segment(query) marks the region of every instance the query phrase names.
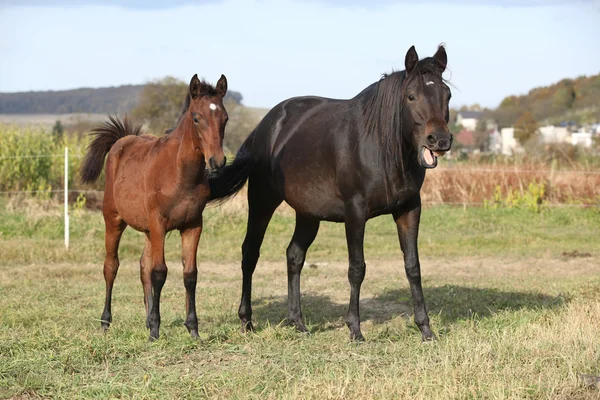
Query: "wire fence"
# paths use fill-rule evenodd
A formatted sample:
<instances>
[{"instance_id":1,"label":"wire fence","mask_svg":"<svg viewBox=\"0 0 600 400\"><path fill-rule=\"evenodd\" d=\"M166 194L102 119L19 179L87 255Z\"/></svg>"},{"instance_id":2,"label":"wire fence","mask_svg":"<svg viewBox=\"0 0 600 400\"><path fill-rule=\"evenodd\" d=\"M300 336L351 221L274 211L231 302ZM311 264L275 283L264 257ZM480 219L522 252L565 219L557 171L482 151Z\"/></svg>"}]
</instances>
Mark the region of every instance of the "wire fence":
<instances>
[{"instance_id":1,"label":"wire fence","mask_svg":"<svg viewBox=\"0 0 600 400\"><path fill-rule=\"evenodd\" d=\"M448 165L437 169L435 173L496 173L519 174L530 174L549 175L566 174L594 176L600 176L600 171L592 170L581 170L573 169L569 170L559 169L533 169L507 168L494 168L468 167L452 165ZM459 201L424 201L422 204L426 206L449 206L472 207L482 207L488 205L493 205L493 203L487 202ZM35 195L39 193L47 194L45 193L60 194L66 191L62 189L53 189L49 190L8 190L0 191L0 195ZM43 158L65 158L65 154L31 154L29 155L0 156L0 160L13 160ZM600 207L600 204L554 203L548 202L544 204L545 207L560 208L570 207L575 208L579 208ZM103 190L69 188L66 193L88 194L92 193L97 194L103 194ZM80 154L68 154L69 158L82 158L86 155Z\"/></svg>"}]
</instances>

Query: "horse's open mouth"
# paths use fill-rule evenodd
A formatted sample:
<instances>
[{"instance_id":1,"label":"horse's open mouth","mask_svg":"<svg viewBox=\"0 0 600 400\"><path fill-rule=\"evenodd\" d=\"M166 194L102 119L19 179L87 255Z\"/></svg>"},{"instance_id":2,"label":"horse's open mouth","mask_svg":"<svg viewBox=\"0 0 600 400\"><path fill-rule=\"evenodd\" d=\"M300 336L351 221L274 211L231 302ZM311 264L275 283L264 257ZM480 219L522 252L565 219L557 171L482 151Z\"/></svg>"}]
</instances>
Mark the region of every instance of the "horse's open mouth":
<instances>
[{"instance_id":1,"label":"horse's open mouth","mask_svg":"<svg viewBox=\"0 0 600 400\"><path fill-rule=\"evenodd\" d=\"M421 165L425 168L435 168L437 165L437 161L438 157L442 157L445 153L444 151L439 152L433 151L423 146L421 152Z\"/></svg>"}]
</instances>

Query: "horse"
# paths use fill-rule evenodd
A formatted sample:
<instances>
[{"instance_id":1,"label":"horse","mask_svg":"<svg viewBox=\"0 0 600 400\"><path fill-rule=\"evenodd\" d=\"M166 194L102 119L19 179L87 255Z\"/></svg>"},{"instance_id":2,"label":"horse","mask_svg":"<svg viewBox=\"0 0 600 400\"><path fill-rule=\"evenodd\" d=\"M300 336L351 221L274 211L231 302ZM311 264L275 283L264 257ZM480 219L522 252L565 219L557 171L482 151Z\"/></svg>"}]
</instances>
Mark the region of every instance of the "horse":
<instances>
[{"instance_id":1,"label":"horse","mask_svg":"<svg viewBox=\"0 0 600 400\"><path fill-rule=\"evenodd\" d=\"M101 326L105 332L112 322L111 302L113 285L119 266L118 250L120 238L128 225L146 235L145 246L140 261L140 271L146 311L146 326L150 331L150 340L158 339L160 326L160 295L167 276L167 267L164 257L164 245L166 232L180 230L182 245L183 279L186 292L186 319L184 324L193 338L198 338L198 325L195 300L197 273L196 253L202 230L202 212L210 197L208 178L225 165L226 161L222 146L224 131L228 116L222 101L227 91L227 80L223 74L215 87L194 75L190 82L183 109L175 128L162 137L143 134L141 126L135 126L126 118L122 121L111 115L106 123L90 131L93 137L81 169L82 182L95 182L101 173L106 158L106 180L103 205L103 213L105 224L105 248L104 275L106 286L105 306L101 318Z\"/></svg>"},{"instance_id":2,"label":"horse","mask_svg":"<svg viewBox=\"0 0 600 400\"><path fill-rule=\"evenodd\" d=\"M427 169L435 168L440 157L451 148L453 137L448 128L450 89L442 76L447 64L447 56L444 46L440 44L434 56L420 60L413 45L405 54L405 70L387 74L351 99L344 100L310 96L287 99L270 110L242 145L234 160L209 181L211 188L211 201L225 201L234 195L248 182L247 198L249 210L246 235L242 247L242 293L238 314L244 331L253 330L251 299L252 279L266 229L275 210L284 201L295 210L296 217L294 233L287 249L288 301L287 323L302 332L308 332L302 318L300 299L300 277L307 251L317 234L321 221L344 222L349 260L348 278L350 286L350 299L346 321L352 340L364 340L360 327L359 306L360 288L365 276L366 267L363 248L366 220L384 214L391 214L396 224L414 307L414 319L425 341L436 339L430 326L422 289L417 241L421 210L420 192Z\"/></svg>"}]
</instances>

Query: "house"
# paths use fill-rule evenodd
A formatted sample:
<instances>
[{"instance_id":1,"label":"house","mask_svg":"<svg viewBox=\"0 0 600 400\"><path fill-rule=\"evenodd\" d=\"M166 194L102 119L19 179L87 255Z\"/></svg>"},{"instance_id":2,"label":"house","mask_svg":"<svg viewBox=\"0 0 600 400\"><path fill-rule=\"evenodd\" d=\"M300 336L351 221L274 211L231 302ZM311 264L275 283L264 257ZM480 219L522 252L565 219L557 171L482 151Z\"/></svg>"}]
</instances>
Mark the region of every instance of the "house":
<instances>
[{"instance_id":1,"label":"house","mask_svg":"<svg viewBox=\"0 0 600 400\"><path fill-rule=\"evenodd\" d=\"M517 142L514 136L514 126L509 128L502 128L500 132L501 138L501 150L502 154L510 156L511 155L522 152L523 150L522 146Z\"/></svg>"},{"instance_id":2,"label":"house","mask_svg":"<svg viewBox=\"0 0 600 400\"><path fill-rule=\"evenodd\" d=\"M575 146L591 147L592 145L592 132L590 131L578 131L580 132L575 132L571 134L571 144Z\"/></svg>"},{"instance_id":3,"label":"house","mask_svg":"<svg viewBox=\"0 0 600 400\"><path fill-rule=\"evenodd\" d=\"M475 143L475 141L474 132L470 130L466 129L462 129L460 132L454 135L454 140L459 143L464 147L466 148L470 148L474 147Z\"/></svg>"},{"instance_id":4,"label":"house","mask_svg":"<svg viewBox=\"0 0 600 400\"><path fill-rule=\"evenodd\" d=\"M477 127L477 122L484 116L484 112L480 111L459 111L456 116L456 124L461 126L465 129L471 131L475 131Z\"/></svg>"},{"instance_id":5,"label":"house","mask_svg":"<svg viewBox=\"0 0 600 400\"><path fill-rule=\"evenodd\" d=\"M542 137L544 143L561 143L568 142L569 138L569 133L567 127L558 127L551 125L547 125L549 126L544 126L539 128L540 133Z\"/></svg>"}]
</instances>

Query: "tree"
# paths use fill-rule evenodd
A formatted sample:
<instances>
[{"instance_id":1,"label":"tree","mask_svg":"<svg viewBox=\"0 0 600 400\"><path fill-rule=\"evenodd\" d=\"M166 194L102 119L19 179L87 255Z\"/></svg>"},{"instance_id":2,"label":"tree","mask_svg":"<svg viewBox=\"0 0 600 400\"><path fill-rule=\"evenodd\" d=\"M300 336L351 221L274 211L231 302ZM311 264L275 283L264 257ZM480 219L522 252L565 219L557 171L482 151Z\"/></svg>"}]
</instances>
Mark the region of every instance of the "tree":
<instances>
[{"instance_id":1,"label":"tree","mask_svg":"<svg viewBox=\"0 0 600 400\"><path fill-rule=\"evenodd\" d=\"M538 130L538 124L531 112L527 111L520 116L516 122L514 128L514 135L521 145L523 145L536 135Z\"/></svg>"},{"instance_id":2,"label":"tree","mask_svg":"<svg viewBox=\"0 0 600 400\"><path fill-rule=\"evenodd\" d=\"M58 143L62 142L63 137L64 133L64 128L61 121L59 120L58 119L52 129L52 136L55 142Z\"/></svg>"},{"instance_id":3,"label":"tree","mask_svg":"<svg viewBox=\"0 0 600 400\"><path fill-rule=\"evenodd\" d=\"M144 86L140 94L139 104L130 112L134 118L142 120L146 123L151 132L161 135L176 123L181 113L188 87L185 83L173 77L167 77L160 80L150 82Z\"/></svg>"}]
</instances>

